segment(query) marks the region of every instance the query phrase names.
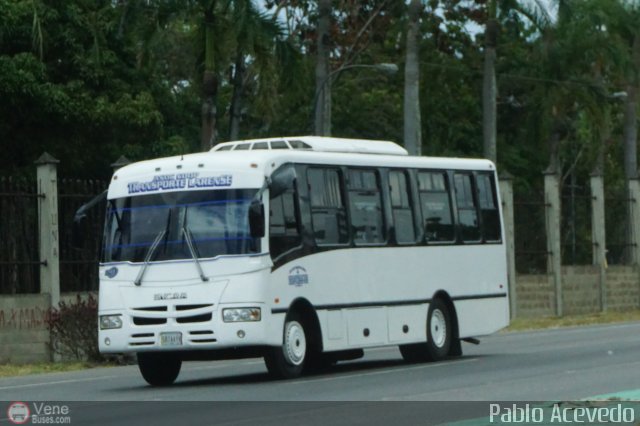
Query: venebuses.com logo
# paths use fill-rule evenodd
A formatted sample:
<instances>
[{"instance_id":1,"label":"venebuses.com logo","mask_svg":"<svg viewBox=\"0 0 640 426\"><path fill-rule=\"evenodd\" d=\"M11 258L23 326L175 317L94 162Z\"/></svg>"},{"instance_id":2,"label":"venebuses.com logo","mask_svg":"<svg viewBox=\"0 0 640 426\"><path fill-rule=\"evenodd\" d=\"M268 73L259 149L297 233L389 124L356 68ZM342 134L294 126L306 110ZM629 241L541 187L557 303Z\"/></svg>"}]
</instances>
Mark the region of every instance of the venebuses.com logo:
<instances>
[{"instance_id":1,"label":"venebuses.com logo","mask_svg":"<svg viewBox=\"0 0 640 426\"><path fill-rule=\"evenodd\" d=\"M40 402L32 402L31 406L27 403L19 401L11 403L7 410L7 415L8 419L11 423L20 425L25 424L30 421L31 424L71 424L71 411L68 405L63 404Z\"/></svg>"},{"instance_id":2,"label":"venebuses.com logo","mask_svg":"<svg viewBox=\"0 0 640 426\"><path fill-rule=\"evenodd\" d=\"M9 405L7 412L8 420L14 424L25 424L29 419L30 415L30 411L29 407L26 403L22 402L14 402Z\"/></svg>"}]
</instances>

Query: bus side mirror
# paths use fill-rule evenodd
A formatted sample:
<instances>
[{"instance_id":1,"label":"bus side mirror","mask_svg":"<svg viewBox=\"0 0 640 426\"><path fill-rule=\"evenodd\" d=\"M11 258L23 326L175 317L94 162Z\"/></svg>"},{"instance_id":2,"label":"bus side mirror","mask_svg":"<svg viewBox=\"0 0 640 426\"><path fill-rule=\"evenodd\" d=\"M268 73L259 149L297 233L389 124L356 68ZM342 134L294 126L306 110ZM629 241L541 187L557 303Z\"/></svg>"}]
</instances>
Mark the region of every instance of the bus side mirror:
<instances>
[{"instance_id":1,"label":"bus side mirror","mask_svg":"<svg viewBox=\"0 0 640 426\"><path fill-rule=\"evenodd\" d=\"M252 238L261 238L265 236L265 228L264 221L265 223L264 204L257 200L253 200L250 205L249 210L249 220L250 234Z\"/></svg>"},{"instance_id":2,"label":"bus side mirror","mask_svg":"<svg viewBox=\"0 0 640 426\"><path fill-rule=\"evenodd\" d=\"M270 198L275 198L288 190L293 189L294 187L294 182L296 178L296 173L294 167L288 167L277 172L272 176L269 186L270 192Z\"/></svg>"},{"instance_id":3,"label":"bus side mirror","mask_svg":"<svg viewBox=\"0 0 640 426\"><path fill-rule=\"evenodd\" d=\"M81 212L77 212L75 216L73 221L72 232L72 247L76 249L82 249L84 245L86 227L87 221L86 223L87 215Z\"/></svg>"},{"instance_id":4,"label":"bus side mirror","mask_svg":"<svg viewBox=\"0 0 640 426\"><path fill-rule=\"evenodd\" d=\"M78 249L82 249L84 245L85 234L88 232L87 223L87 211L88 211L107 198L107 191L105 190L85 204L82 205L76 212L74 216L72 230L72 247Z\"/></svg>"}]
</instances>

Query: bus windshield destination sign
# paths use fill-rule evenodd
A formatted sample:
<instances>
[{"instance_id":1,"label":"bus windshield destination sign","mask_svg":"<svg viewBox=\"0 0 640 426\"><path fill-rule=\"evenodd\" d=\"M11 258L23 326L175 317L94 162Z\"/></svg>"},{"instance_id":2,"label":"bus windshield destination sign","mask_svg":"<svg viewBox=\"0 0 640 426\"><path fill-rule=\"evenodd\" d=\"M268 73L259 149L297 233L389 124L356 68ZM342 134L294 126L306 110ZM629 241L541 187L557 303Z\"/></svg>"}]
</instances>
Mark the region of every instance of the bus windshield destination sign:
<instances>
[{"instance_id":1,"label":"bus windshield destination sign","mask_svg":"<svg viewBox=\"0 0 640 426\"><path fill-rule=\"evenodd\" d=\"M166 174L153 176L152 181L142 182L130 182L127 186L129 194L158 191L185 189L210 188L217 187L230 187L232 184L232 175L227 175L200 177L198 172L193 173L177 174Z\"/></svg>"}]
</instances>

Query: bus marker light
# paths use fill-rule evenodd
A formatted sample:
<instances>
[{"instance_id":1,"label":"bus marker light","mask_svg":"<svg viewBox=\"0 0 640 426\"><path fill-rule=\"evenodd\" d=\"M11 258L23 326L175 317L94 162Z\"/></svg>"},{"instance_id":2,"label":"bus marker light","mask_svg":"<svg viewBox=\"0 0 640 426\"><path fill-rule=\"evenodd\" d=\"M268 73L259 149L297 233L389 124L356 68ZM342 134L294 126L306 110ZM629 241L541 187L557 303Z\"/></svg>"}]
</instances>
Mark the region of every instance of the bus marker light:
<instances>
[{"instance_id":1,"label":"bus marker light","mask_svg":"<svg viewBox=\"0 0 640 426\"><path fill-rule=\"evenodd\" d=\"M239 330L237 333L237 336L242 339L243 338L245 337L245 332L243 330Z\"/></svg>"},{"instance_id":2,"label":"bus marker light","mask_svg":"<svg viewBox=\"0 0 640 426\"><path fill-rule=\"evenodd\" d=\"M280 303L280 299L279 298L275 298L274 301L277 305L278 304Z\"/></svg>"},{"instance_id":3,"label":"bus marker light","mask_svg":"<svg viewBox=\"0 0 640 426\"><path fill-rule=\"evenodd\" d=\"M104 342L106 346L110 346L111 341L110 340L108 337L106 338L105 338Z\"/></svg>"}]
</instances>

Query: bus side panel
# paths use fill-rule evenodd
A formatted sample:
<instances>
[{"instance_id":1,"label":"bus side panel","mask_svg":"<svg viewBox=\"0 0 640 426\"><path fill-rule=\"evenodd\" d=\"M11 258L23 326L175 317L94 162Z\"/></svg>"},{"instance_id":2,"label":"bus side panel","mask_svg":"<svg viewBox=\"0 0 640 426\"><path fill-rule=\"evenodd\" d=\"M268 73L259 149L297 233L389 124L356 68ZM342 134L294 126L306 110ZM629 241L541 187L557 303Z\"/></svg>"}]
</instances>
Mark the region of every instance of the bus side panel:
<instances>
[{"instance_id":1,"label":"bus side panel","mask_svg":"<svg viewBox=\"0 0 640 426\"><path fill-rule=\"evenodd\" d=\"M508 322L508 301L504 246L499 244L447 245L442 246L345 248L321 252L301 257L275 270L271 277L272 300L280 299L277 309L286 309L298 298L306 299L315 307L320 323L325 351L378 345L420 342L426 338L426 319L429 301L442 289L454 300L458 316L464 318L460 323L460 336L468 336L488 334L506 326ZM369 328L369 337L364 336L365 328ZM471 304L458 304L469 300Z\"/></svg>"},{"instance_id":2,"label":"bus side panel","mask_svg":"<svg viewBox=\"0 0 640 426\"><path fill-rule=\"evenodd\" d=\"M503 297L501 298L455 301L454 305L457 312L460 334L459 338L482 336L494 333L509 325L508 308L508 298Z\"/></svg>"}]
</instances>

